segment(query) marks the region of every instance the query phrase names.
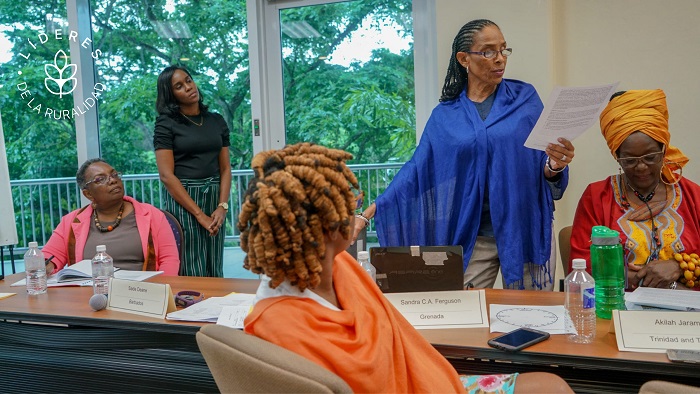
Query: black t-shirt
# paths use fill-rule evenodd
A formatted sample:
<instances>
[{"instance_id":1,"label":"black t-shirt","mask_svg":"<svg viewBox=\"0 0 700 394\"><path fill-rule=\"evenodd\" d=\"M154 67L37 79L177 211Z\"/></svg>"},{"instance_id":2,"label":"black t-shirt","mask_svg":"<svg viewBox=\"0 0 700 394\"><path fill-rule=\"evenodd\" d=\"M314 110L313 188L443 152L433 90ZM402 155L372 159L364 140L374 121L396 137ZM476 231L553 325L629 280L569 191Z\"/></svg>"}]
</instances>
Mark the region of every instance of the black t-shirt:
<instances>
[{"instance_id":1,"label":"black t-shirt","mask_svg":"<svg viewBox=\"0 0 700 394\"><path fill-rule=\"evenodd\" d=\"M219 168L218 157L222 148L230 146L229 129L222 116L216 113L209 112L203 116L201 126L196 125L191 122L183 123L174 118L167 115L159 115L156 121L153 140L154 150L168 149L173 151L174 161L175 166L174 171L175 176L181 179L203 179L219 175ZM199 116L192 117L195 121L201 120Z\"/></svg>"}]
</instances>

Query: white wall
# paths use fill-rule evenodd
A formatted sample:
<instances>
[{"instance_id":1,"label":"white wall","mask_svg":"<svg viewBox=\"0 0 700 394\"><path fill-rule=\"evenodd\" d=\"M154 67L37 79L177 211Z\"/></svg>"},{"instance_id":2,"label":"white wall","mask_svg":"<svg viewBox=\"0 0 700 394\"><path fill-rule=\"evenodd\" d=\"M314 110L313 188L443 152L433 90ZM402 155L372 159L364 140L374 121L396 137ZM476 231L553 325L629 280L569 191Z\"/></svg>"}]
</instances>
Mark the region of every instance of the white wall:
<instances>
[{"instance_id":1,"label":"white wall","mask_svg":"<svg viewBox=\"0 0 700 394\"><path fill-rule=\"evenodd\" d=\"M595 85L620 81L619 90L663 88L667 95L670 117L669 123L673 144L679 147L691 160L684 170L684 177L700 182L700 168L694 160L700 159L700 141L694 121L700 90L700 79L696 75L700 59L700 1L695 0L449 0L436 0L439 73L436 77L442 86L454 36L463 24L473 19L484 18L492 20L500 26L507 42L515 51L507 63L506 77L527 81L534 85L545 103L554 85L573 86ZM556 204L555 230L571 224L579 198L588 184L617 172L617 165L611 157L597 123L575 142L576 156L570 170L571 180L564 198Z\"/></svg>"}]
</instances>

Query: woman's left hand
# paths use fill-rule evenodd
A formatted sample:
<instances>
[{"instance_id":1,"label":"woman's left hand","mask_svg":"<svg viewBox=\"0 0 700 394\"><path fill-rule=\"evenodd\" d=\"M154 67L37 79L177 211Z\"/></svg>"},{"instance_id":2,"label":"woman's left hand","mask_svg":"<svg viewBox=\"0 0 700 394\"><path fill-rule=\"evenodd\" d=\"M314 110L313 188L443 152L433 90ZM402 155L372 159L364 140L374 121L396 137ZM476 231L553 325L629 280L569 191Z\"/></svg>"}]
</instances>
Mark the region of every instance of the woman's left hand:
<instances>
[{"instance_id":1,"label":"woman's left hand","mask_svg":"<svg viewBox=\"0 0 700 394\"><path fill-rule=\"evenodd\" d=\"M643 286L647 287L662 288L668 288L674 282L679 279L682 273L678 263L674 260L656 260L650 262L640 270L643 274L644 278L644 282Z\"/></svg>"},{"instance_id":2,"label":"woman's left hand","mask_svg":"<svg viewBox=\"0 0 700 394\"><path fill-rule=\"evenodd\" d=\"M562 169L572 162L574 155L574 151L575 149L572 143L566 138L561 137L556 140L560 143L558 144L551 143L547 145L546 152L549 158L550 164L553 170L558 170ZM556 174L551 174L549 175L553 176Z\"/></svg>"},{"instance_id":3,"label":"woman's left hand","mask_svg":"<svg viewBox=\"0 0 700 394\"><path fill-rule=\"evenodd\" d=\"M224 223L227 211L222 208L224 207L218 207L211 215L212 219L212 223L209 225L209 229L212 231L211 236L216 236L221 229Z\"/></svg>"}]
</instances>

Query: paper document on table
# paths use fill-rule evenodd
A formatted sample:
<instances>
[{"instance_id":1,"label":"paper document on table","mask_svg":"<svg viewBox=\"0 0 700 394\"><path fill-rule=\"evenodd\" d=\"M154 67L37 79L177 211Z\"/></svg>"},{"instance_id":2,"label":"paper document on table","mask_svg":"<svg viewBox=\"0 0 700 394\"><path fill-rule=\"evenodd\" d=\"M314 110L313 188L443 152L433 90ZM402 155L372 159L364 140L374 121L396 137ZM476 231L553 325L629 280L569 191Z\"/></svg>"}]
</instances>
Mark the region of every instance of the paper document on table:
<instances>
[{"instance_id":1,"label":"paper document on table","mask_svg":"<svg viewBox=\"0 0 700 394\"><path fill-rule=\"evenodd\" d=\"M518 328L527 327L547 332L551 334L567 334L564 320L568 318L563 305L551 306L508 305L494 304L490 304L490 332L509 332Z\"/></svg>"},{"instance_id":2,"label":"paper document on table","mask_svg":"<svg viewBox=\"0 0 700 394\"><path fill-rule=\"evenodd\" d=\"M120 279L134 281L144 281L152 277L162 274L165 271L141 271L121 270L117 268L114 273L115 279ZM87 279L84 277L80 278L76 277L71 279L65 279L61 280L57 278L57 275L52 275L47 278L47 287L85 286L92 286L92 279ZM11 287L26 286L26 278L24 278L10 285Z\"/></svg>"},{"instance_id":3,"label":"paper document on table","mask_svg":"<svg viewBox=\"0 0 700 394\"><path fill-rule=\"evenodd\" d=\"M673 310L684 311L696 311L700 310L700 292L690 291L684 291L680 292L677 290L658 288L642 287L638 287L635 291L625 294L625 301L636 305L654 307Z\"/></svg>"},{"instance_id":4,"label":"paper document on table","mask_svg":"<svg viewBox=\"0 0 700 394\"><path fill-rule=\"evenodd\" d=\"M544 150L549 143L558 143L556 138L563 137L572 141L599 120L599 116L620 82L607 85L584 87L555 87L552 92L546 105L535 126L528 137L524 145L533 149Z\"/></svg>"},{"instance_id":5,"label":"paper document on table","mask_svg":"<svg viewBox=\"0 0 700 394\"><path fill-rule=\"evenodd\" d=\"M248 294L234 293L223 297L211 297L178 311L167 314L166 319L171 320L193 321L200 322L216 322L221 314L224 307L230 306L239 307L237 306L248 307L252 307L255 298L255 294Z\"/></svg>"},{"instance_id":6,"label":"paper document on table","mask_svg":"<svg viewBox=\"0 0 700 394\"><path fill-rule=\"evenodd\" d=\"M253 309L252 305L240 305L238 306L225 306L222 310L217 321L217 324L226 326L238 329L244 329L244 321L247 316Z\"/></svg>"}]
</instances>

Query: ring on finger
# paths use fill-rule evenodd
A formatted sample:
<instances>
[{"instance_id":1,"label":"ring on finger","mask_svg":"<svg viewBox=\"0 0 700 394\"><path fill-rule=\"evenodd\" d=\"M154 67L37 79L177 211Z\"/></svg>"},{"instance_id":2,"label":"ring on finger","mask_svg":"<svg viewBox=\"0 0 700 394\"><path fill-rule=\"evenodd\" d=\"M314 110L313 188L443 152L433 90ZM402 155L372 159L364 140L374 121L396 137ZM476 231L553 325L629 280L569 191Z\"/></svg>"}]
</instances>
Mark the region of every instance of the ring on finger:
<instances>
[{"instance_id":1,"label":"ring on finger","mask_svg":"<svg viewBox=\"0 0 700 394\"><path fill-rule=\"evenodd\" d=\"M561 160L564 161L566 161L567 157L566 155L563 155Z\"/></svg>"}]
</instances>

